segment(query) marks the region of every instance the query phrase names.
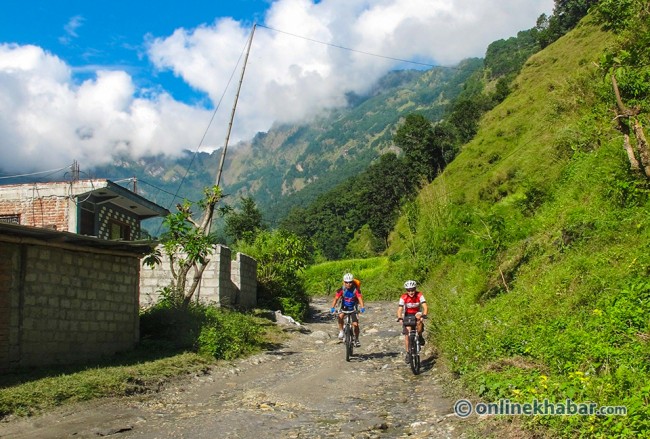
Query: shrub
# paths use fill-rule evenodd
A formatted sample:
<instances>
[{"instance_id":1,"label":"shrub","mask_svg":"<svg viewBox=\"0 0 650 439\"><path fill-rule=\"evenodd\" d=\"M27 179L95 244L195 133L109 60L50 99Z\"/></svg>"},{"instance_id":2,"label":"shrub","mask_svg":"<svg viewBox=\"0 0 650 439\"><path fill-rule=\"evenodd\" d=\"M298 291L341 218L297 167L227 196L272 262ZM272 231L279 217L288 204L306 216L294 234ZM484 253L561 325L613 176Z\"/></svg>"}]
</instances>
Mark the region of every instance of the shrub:
<instances>
[{"instance_id":1,"label":"shrub","mask_svg":"<svg viewBox=\"0 0 650 439\"><path fill-rule=\"evenodd\" d=\"M249 244L242 242L237 243L238 251L249 255L257 260L258 296L258 303L262 306L280 310L285 314L299 321L303 321L308 313L309 298L299 275L312 260L313 256L306 241L294 234L283 230L274 231L260 231L254 242Z\"/></svg>"},{"instance_id":2,"label":"shrub","mask_svg":"<svg viewBox=\"0 0 650 439\"><path fill-rule=\"evenodd\" d=\"M219 359L232 359L251 352L259 348L263 342L262 333L262 326L259 320L252 316L208 305L192 303L188 306L171 306L164 300L152 307L142 312L140 319L141 337L143 341L168 345L175 349L188 350Z\"/></svg>"}]
</instances>

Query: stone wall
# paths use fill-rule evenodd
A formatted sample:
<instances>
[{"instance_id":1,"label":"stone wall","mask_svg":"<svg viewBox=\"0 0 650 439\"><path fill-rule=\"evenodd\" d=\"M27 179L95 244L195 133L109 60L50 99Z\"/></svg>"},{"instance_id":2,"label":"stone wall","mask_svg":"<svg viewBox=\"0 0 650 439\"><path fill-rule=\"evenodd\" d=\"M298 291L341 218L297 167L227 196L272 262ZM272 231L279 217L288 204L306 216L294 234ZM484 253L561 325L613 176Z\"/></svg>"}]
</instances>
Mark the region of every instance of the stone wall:
<instances>
[{"instance_id":1,"label":"stone wall","mask_svg":"<svg viewBox=\"0 0 650 439\"><path fill-rule=\"evenodd\" d=\"M58 245L4 241L0 235L0 372L26 366L40 366L81 362L133 348L139 339L139 307L138 299L140 257L123 252L103 251L74 245Z\"/></svg>"},{"instance_id":2,"label":"stone wall","mask_svg":"<svg viewBox=\"0 0 650 439\"><path fill-rule=\"evenodd\" d=\"M220 306L250 308L257 305L257 263L255 259L238 252L235 260L231 260L231 251L227 246L217 245L203 274L202 280L193 298L203 303L212 303ZM164 256L161 264L153 268L143 266L141 270L140 289L140 303L142 307L149 307L158 300L161 289L170 284L171 274L168 257Z\"/></svg>"}]
</instances>

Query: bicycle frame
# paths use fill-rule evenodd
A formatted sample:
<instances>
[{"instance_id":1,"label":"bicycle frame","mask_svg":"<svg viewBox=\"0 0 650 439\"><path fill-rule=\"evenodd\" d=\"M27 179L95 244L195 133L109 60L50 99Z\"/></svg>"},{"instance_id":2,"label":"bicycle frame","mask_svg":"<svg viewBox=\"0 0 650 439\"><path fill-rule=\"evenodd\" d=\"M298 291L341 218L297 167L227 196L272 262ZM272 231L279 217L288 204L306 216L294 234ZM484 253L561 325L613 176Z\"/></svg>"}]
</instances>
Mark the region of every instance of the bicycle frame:
<instances>
[{"instance_id":1,"label":"bicycle frame","mask_svg":"<svg viewBox=\"0 0 650 439\"><path fill-rule=\"evenodd\" d=\"M408 327L407 351L409 355L409 365L413 374L415 375L419 374L421 365L420 360L420 344L419 339L416 328L417 320L412 320L408 322L402 320L402 324L404 327Z\"/></svg>"},{"instance_id":2,"label":"bicycle frame","mask_svg":"<svg viewBox=\"0 0 650 439\"><path fill-rule=\"evenodd\" d=\"M346 361L350 361L350 357L351 357L353 353L354 343L354 337L352 321L352 315L356 313L356 309L352 310L340 310L339 312L344 314L344 324L343 328L344 332L345 352L345 357Z\"/></svg>"},{"instance_id":3,"label":"bicycle frame","mask_svg":"<svg viewBox=\"0 0 650 439\"><path fill-rule=\"evenodd\" d=\"M419 337L417 336L417 332L415 328L411 329L410 328L408 341L410 357L410 366L413 373L415 375L419 374L420 370L420 348Z\"/></svg>"}]
</instances>

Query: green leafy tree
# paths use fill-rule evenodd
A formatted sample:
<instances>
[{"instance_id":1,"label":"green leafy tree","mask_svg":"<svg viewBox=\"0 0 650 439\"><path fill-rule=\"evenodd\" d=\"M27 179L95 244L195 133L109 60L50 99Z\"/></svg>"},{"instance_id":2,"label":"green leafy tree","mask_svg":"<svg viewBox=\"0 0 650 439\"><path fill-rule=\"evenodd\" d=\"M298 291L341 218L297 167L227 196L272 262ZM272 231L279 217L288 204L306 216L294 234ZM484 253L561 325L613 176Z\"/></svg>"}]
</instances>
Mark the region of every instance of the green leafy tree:
<instances>
[{"instance_id":1,"label":"green leafy tree","mask_svg":"<svg viewBox=\"0 0 650 439\"><path fill-rule=\"evenodd\" d=\"M204 198L197 204L204 212L201 222L194 221L190 202L186 200L181 204L177 205L177 212L169 215L163 220L167 230L161 237L161 243L164 252L168 257L172 278L169 285L164 289L165 297L172 303L186 307L190 302L201 280L204 271L209 261L209 257L213 252L216 239L214 235L209 232L217 203L222 199L222 192L219 186L204 189ZM152 267L161 263L161 252L157 249L145 257L144 263Z\"/></svg>"},{"instance_id":2,"label":"green leafy tree","mask_svg":"<svg viewBox=\"0 0 650 439\"><path fill-rule=\"evenodd\" d=\"M477 134L480 119L487 111L494 107L494 102L491 97L479 92L470 94L466 94L458 98L452 105L452 109L448 118L448 122L456 128L460 143L465 143L472 139Z\"/></svg>"},{"instance_id":3,"label":"green leafy tree","mask_svg":"<svg viewBox=\"0 0 650 439\"><path fill-rule=\"evenodd\" d=\"M650 41L650 11L647 0L625 0L618 2L603 0L596 9L596 17L604 26L619 35L619 45L609 50L602 56L600 65L607 82L611 83L612 101L616 102L616 119L619 129L623 134L623 143L629 159L631 170L641 171L650 179L650 150L644 128L647 124L648 119L650 92L650 52L648 48Z\"/></svg>"},{"instance_id":4,"label":"green leafy tree","mask_svg":"<svg viewBox=\"0 0 650 439\"><path fill-rule=\"evenodd\" d=\"M309 299L299 277L300 272L313 262L313 252L308 241L286 230L276 230L272 231L260 231L253 242L240 245L238 250L249 255L257 260L258 299L263 305L280 310L298 320L303 320L307 315Z\"/></svg>"},{"instance_id":5,"label":"green leafy tree","mask_svg":"<svg viewBox=\"0 0 650 439\"><path fill-rule=\"evenodd\" d=\"M406 166L418 175L425 177L428 181L432 181L445 164L442 149L440 145L436 144L434 132L432 123L421 114L411 113L406 118L403 124L399 126L393 138L394 144L401 148L405 156Z\"/></svg>"},{"instance_id":6,"label":"green leafy tree","mask_svg":"<svg viewBox=\"0 0 650 439\"><path fill-rule=\"evenodd\" d=\"M342 256L348 243L353 237L355 232L363 226L365 220L358 208L360 201L360 194L356 187L357 182L361 181L361 177L357 176L344 181L332 190L321 195L305 209L293 209L281 223L280 227L308 239L312 240L320 253L328 259L337 259Z\"/></svg>"},{"instance_id":7,"label":"green leafy tree","mask_svg":"<svg viewBox=\"0 0 650 439\"><path fill-rule=\"evenodd\" d=\"M232 211L226 214L225 221L225 233L234 241L243 240L247 242L252 242L260 230L267 229L263 222L262 213L261 213L252 197L241 197L241 212Z\"/></svg>"},{"instance_id":8,"label":"green leafy tree","mask_svg":"<svg viewBox=\"0 0 650 439\"><path fill-rule=\"evenodd\" d=\"M581 19L586 16L590 8L599 3L600 0L555 0L553 13L550 17L543 14L538 18L536 28L537 32L536 35L541 48L544 48L558 39L576 26Z\"/></svg>"},{"instance_id":9,"label":"green leafy tree","mask_svg":"<svg viewBox=\"0 0 650 439\"><path fill-rule=\"evenodd\" d=\"M385 249L388 245L388 237L396 222L399 214L398 208L404 199L410 198L414 193L414 189L419 185L419 177L414 173L410 171L404 160L398 157L393 152L382 155L378 163L371 165L362 180L361 193L358 209L370 228L374 236L382 240Z\"/></svg>"},{"instance_id":10,"label":"green leafy tree","mask_svg":"<svg viewBox=\"0 0 650 439\"><path fill-rule=\"evenodd\" d=\"M518 32L517 37L512 37L506 40L502 39L489 44L486 52L484 64L490 78L494 79L505 76L515 74L519 71L525 62L531 55L539 50L539 43L537 37L538 29L530 29L530 30Z\"/></svg>"}]
</instances>

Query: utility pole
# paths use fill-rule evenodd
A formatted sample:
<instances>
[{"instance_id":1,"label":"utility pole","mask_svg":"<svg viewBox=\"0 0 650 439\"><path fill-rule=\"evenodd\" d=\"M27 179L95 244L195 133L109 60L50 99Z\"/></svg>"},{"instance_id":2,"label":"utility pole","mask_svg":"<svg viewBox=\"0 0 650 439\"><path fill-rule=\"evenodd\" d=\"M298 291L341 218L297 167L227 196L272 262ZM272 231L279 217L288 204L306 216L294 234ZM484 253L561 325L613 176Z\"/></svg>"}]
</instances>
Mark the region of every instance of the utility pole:
<instances>
[{"instance_id":1,"label":"utility pole","mask_svg":"<svg viewBox=\"0 0 650 439\"><path fill-rule=\"evenodd\" d=\"M71 178L73 182L75 182L79 180L80 174L79 165L78 163L75 159L71 167Z\"/></svg>"},{"instance_id":2,"label":"utility pole","mask_svg":"<svg viewBox=\"0 0 650 439\"><path fill-rule=\"evenodd\" d=\"M226 152L231 132L236 108L239 96L250 51L256 26L254 23L251 33L248 45L238 86L234 104L232 110L226 137L220 160L220 163L216 179L215 185L219 185L221 177L226 154Z\"/></svg>"},{"instance_id":3,"label":"utility pole","mask_svg":"<svg viewBox=\"0 0 650 439\"><path fill-rule=\"evenodd\" d=\"M218 170L215 182L215 186L219 186L226 155L227 148L235 114L237 104L249 55L253 39L254 34L256 27L254 23L248 43L247 49L237 90L234 103L232 110L228 128L221 156ZM208 204L204 219L202 222L204 228L204 232L207 236L210 233L214 211L216 203L217 202Z\"/></svg>"}]
</instances>

